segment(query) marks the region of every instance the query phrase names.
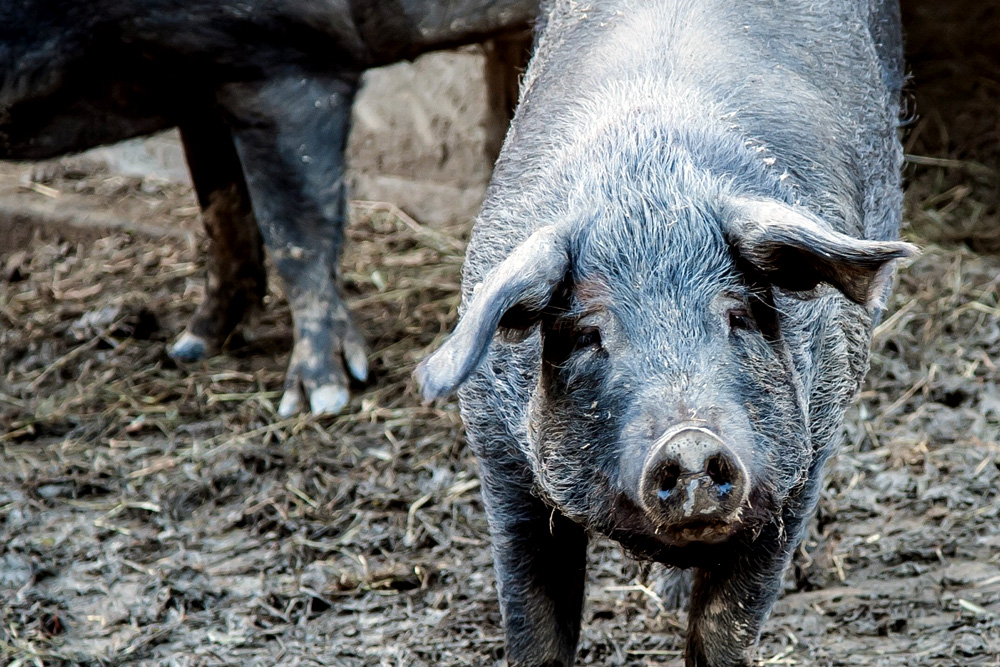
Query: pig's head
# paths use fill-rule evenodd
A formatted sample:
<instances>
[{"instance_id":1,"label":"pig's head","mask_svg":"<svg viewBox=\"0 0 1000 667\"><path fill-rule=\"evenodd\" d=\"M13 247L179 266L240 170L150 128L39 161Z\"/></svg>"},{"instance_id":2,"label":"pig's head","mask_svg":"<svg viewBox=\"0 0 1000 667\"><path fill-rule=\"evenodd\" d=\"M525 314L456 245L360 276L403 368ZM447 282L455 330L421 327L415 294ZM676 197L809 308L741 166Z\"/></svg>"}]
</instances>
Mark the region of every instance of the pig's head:
<instances>
[{"instance_id":1,"label":"pig's head","mask_svg":"<svg viewBox=\"0 0 1000 667\"><path fill-rule=\"evenodd\" d=\"M451 338L419 367L417 376L427 399L448 394L466 380L483 359L496 332L515 337L541 327L541 365L529 408L528 454L541 493L568 516L612 536L636 552L654 555L661 549L718 543L771 519L788 494L805 479L812 459L804 385L783 339L783 319L775 309L775 290L795 293L804 300L826 298L835 290L855 304L869 305L883 295L894 260L913 253L906 243L859 240L833 231L800 209L772 200L720 196L714 206L650 207L640 204L579 225L542 227L497 266L474 292Z\"/></svg>"}]
</instances>

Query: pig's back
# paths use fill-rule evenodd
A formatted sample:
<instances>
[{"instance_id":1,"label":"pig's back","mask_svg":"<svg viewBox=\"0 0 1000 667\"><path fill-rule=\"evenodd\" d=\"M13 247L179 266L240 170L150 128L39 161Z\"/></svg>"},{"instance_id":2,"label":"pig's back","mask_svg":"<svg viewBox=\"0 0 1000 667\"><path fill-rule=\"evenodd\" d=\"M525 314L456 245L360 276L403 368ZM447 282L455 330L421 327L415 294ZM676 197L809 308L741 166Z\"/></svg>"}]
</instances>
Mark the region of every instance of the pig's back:
<instances>
[{"instance_id":1,"label":"pig's back","mask_svg":"<svg viewBox=\"0 0 1000 667\"><path fill-rule=\"evenodd\" d=\"M687 128L686 136L730 139L734 152L751 151L789 197L817 213L841 231L870 238L894 238L898 231L900 147L896 138L902 77L898 21L891 3L790 1L738 3L727 0L665 2L634 0L587 5L571 0L556 0L551 7L522 88L522 100L470 248L470 278L474 280L503 257L540 225L576 214L568 208L575 175L601 168L599 156L586 157L605 129L635 109L665 125Z\"/></svg>"}]
</instances>

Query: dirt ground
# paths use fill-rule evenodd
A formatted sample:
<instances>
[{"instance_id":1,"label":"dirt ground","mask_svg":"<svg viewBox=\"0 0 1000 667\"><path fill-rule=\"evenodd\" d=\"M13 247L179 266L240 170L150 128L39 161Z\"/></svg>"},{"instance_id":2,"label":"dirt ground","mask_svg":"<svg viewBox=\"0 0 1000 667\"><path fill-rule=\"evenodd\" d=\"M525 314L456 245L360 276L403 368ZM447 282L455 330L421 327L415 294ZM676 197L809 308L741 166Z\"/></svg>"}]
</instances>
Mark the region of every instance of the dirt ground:
<instances>
[{"instance_id":1,"label":"dirt ground","mask_svg":"<svg viewBox=\"0 0 1000 667\"><path fill-rule=\"evenodd\" d=\"M179 368L164 351L200 298L204 254L195 203L186 187L111 174L69 162L28 170L6 164L0 174L0 662L9 665L250 665L445 666L502 664L502 638L474 460L465 448L456 406L423 407L408 374L454 322L462 249L470 224L426 227L387 204L355 205L344 262L346 293L372 348L373 382L357 390L348 412L336 418L279 420L275 412L290 343L289 312L276 288L248 334L231 341L227 355ZM849 416L845 447L829 468L820 511L763 637L760 664L837 666L1000 665L1000 256L1000 57L1000 10L981 8L961 14L948 2L908 9L914 101L907 143L907 236L926 250L903 274L890 311L875 336L872 370L860 400ZM668 595L668 572L631 561L605 539L593 542L580 665L680 665L685 615Z\"/></svg>"}]
</instances>

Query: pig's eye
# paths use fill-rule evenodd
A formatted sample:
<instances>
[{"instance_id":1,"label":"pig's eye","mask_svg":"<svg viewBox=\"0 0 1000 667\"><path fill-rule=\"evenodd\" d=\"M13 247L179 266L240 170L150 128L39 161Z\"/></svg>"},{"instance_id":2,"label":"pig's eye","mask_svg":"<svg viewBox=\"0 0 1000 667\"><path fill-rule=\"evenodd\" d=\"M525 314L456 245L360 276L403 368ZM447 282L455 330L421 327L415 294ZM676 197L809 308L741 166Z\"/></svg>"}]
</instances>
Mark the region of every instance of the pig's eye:
<instances>
[{"instance_id":1,"label":"pig's eye","mask_svg":"<svg viewBox=\"0 0 1000 667\"><path fill-rule=\"evenodd\" d=\"M593 347L600 347L601 343L601 338L599 330L595 327L584 327L573 332L573 351Z\"/></svg>"},{"instance_id":2,"label":"pig's eye","mask_svg":"<svg viewBox=\"0 0 1000 667\"><path fill-rule=\"evenodd\" d=\"M742 307L737 307L728 310L727 315L730 329L735 330L751 330L755 329L755 324L752 316L748 308Z\"/></svg>"}]
</instances>

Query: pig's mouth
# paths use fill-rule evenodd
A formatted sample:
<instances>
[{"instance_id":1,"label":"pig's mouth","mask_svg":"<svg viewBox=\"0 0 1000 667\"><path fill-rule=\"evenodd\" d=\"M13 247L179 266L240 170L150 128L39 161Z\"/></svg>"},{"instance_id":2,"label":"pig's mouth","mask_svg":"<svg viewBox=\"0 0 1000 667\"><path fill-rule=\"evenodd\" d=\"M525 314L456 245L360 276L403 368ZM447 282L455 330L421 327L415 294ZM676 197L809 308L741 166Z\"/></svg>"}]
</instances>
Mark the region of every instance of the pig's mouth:
<instances>
[{"instance_id":1,"label":"pig's mouth","mask_svg":"<svg viewBox=\"0 0 1000 667\"><path fill-rule=\"evenodd\" d=\"M721 521L717 520L705 521L695 520L679 525L660 527L655 530L656 535L664 534L668 543L678 546L685 546L692 543L717 544L727 540L743 525L738 521Z\"/></svg>"},{"instance_id":2,"label":"pig's mouth","mask_svg":"<svg viewBox=\"0 0 1000 667\"><path fill-rule=\"evenodd\" d=\"M724 543L745 528L746 524L738 514L724 519L693 519L679 523L660 525L653 522L628 497L620 496L615 499L610 521L598 529L620 542L630 550L649 556L648 552L699 545L711 546Z\"/></svg>"}]
</instances>

